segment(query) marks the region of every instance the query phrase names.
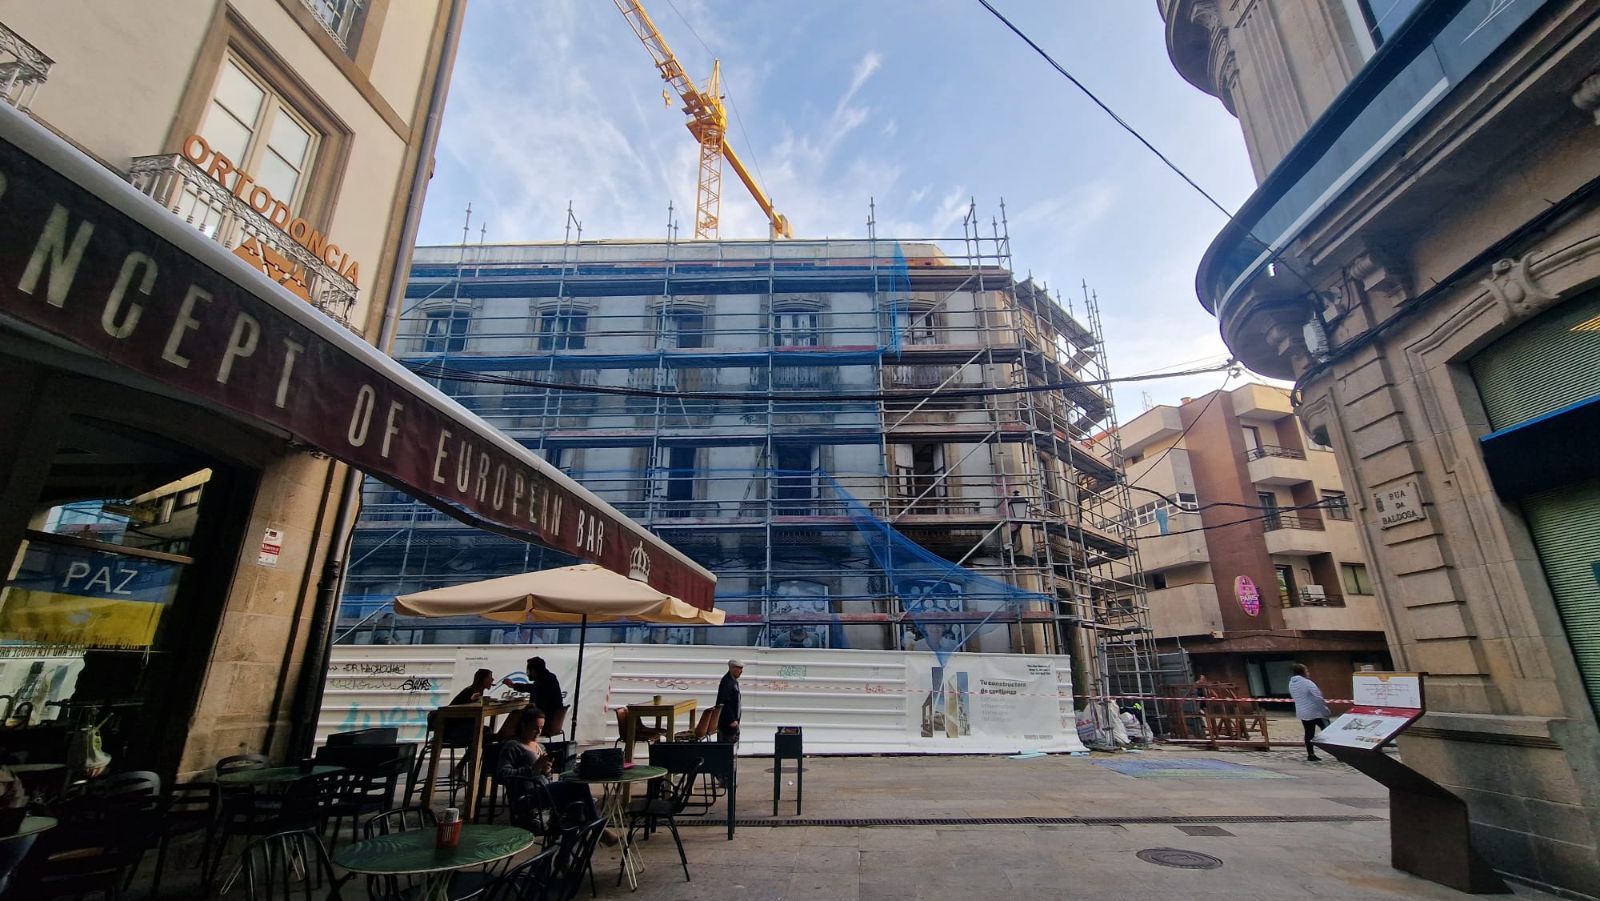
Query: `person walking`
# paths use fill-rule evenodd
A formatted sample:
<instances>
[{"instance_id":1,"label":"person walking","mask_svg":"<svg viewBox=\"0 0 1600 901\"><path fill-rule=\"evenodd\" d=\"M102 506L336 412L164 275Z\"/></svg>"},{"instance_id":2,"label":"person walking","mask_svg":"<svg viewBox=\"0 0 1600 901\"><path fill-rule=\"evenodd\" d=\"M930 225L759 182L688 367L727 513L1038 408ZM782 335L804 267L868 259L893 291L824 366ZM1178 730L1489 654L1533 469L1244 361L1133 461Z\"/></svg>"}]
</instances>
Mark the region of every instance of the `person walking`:
<instances>
[{"instance_id":1,"label":"person walking","mask_svg":"<svg viewBox=\"0 0 1600 901\"><path fill-rule=\"evenodd\" d=\"M1308 676L1308 669L1305 665L1297 663L1292 666L1293 675L1289 682L1289 691L1295 705L1295 711L1303 726L1305 747L1308 761L1320 761L1312 742L1317 731L1328 727L1331 711L1319 687Z\"/></svg>"},{"instance_id":2,"label":"person walking","mask_svg":"<svg viewBox=\"0 0 1600 901\"><path fill-rule=\"evenodd\" d=\"M722 708L718 724L718 740L722 742L738 742L740 734L741 702L741 692L738 681L744 669L742 661L731 658L728 662L728 672L721 678L715 703Z\"/></svg>"}]
</instances>

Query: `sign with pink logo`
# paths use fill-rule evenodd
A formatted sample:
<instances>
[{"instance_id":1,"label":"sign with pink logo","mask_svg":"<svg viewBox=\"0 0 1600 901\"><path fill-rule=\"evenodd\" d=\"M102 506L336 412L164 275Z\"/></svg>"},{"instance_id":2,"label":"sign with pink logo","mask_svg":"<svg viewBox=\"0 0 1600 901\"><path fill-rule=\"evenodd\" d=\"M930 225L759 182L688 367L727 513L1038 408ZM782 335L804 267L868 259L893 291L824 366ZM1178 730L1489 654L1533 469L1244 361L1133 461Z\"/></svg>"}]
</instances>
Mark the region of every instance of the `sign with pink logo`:
<instances>
[{"instance_id":1,"label":"sign with pink logo","mask_svg":"<svg viewBox=\"0 0 1600 901\"><path fill-rule=\"evenodd\" d=\"M1243 610L1249 615L1253 617L1258 615L1261 609L1261 602L1260 593L1254 582L1247 575L1241 575L1235 578L1234 589L1237 601Z\"/></svg>"}]
</instances>

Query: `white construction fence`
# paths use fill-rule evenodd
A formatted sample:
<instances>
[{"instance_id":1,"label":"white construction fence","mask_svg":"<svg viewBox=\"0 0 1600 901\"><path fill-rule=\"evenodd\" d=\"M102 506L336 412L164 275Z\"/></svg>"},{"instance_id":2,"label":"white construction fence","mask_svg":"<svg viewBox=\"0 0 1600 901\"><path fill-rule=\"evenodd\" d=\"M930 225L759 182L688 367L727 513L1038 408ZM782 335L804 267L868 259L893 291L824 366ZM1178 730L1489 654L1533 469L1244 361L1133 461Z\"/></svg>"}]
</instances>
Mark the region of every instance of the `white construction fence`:
<instances>
[{"instance_id":1,"label":"white construction fence","mask_svg":"<svg viewBox=\"0 0 1600 901\"><path fill-rule=\"evenodd\" d=\"M802 726L807 754L1066 752L1084 750L1076 728L1069 661L1066 656L960 653L941 658L929 652L757 648L692 645L591 644L586 648L577 738L583 745L617 738L614 707L662 698L667 703L693 697L702 711L714 703L719 681L732 657L744 661L740 755L770 755L776 726ZM497 678L522 675L527 657L541 656L560 681L570 707L576 683L577 646L565 645L343 645L334 647L317 733L319 742L330 732L375 727L399 727L402 740L422 741L428 711L448 702L480 668L490 668Z\"/></svg>"}]
</instances>

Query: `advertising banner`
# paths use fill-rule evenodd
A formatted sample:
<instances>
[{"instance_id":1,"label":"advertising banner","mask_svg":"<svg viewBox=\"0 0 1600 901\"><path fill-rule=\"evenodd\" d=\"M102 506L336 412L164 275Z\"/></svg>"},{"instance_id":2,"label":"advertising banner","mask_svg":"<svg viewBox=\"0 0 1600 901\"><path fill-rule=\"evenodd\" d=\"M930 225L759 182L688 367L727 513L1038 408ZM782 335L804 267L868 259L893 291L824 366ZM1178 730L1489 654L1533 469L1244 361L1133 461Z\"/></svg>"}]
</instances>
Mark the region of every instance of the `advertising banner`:
<instances>
[{"instance_id":1,"label":"advertising banner","mask_svg":"<svg viewBox=\"0 0 1600 901\"><path fill-rule=\"evenodd\" d=\"M162 614L175 595L184 566L179 563L31 540L15 576L6 586L0 599L0 637L42 644L110 648L140 648L152 645Z\"/></svg>"},{"instance_id":2,"label":"advertising banner","mask_svg":"<svg viewBox=\"0 0 1600 901\"><path fill-rule=\"evenodd\" d=\"M966 744L974 751L1033 749L1050 750L1080 750L1075 721L1062 713L1071 710L1071 689L1051 658L984 656L956 653L942 666L936 656L910 655L906 665L908 741L914 746Z\"/></svg>"}]
</instances>

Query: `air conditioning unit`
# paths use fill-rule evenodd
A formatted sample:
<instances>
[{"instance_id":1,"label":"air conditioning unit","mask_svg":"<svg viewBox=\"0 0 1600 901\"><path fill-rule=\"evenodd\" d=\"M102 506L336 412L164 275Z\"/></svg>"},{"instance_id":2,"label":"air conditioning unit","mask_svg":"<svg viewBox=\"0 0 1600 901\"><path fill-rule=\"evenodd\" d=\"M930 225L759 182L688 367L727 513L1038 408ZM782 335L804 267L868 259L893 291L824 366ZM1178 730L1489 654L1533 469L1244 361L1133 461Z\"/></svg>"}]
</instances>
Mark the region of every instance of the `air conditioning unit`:
<instances>
[{"instance_id":1,"label":"air conditioning unit","mask_svg":"<svg viewBox=\"0 0 1600 901\"><path fill-rule=\"evenodd\" d=\"M1327 595L1323 586L1317 585L1307 585L1303 587L1301 592L1303 601L1308 605L1324 606L1327 602Z\"/></svg>"}]
</instances>

